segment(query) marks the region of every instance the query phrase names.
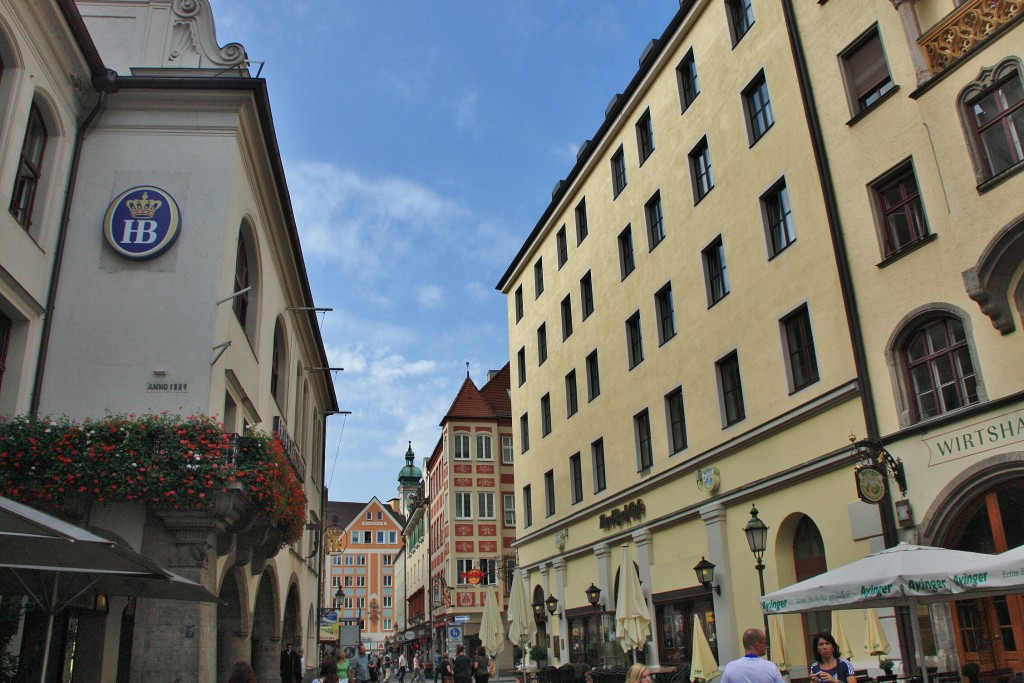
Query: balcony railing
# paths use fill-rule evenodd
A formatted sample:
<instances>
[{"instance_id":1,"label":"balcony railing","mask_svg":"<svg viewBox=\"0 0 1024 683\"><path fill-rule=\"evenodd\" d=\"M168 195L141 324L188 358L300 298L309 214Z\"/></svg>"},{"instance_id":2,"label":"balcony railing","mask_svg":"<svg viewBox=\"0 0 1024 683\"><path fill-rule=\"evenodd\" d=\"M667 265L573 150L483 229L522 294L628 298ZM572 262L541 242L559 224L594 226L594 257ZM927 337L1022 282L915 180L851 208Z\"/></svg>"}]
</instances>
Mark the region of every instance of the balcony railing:
<instances>
[{"instance_id":1,"label":"balcony railing","mask_svg":"<svg viewBox=\"0 0 1024 683\"><path fill-rule=\"evenodd\" d=\"M960 58L972 51L1020 14L1024 0L968 0L935 26L919 39L918 43L924 52L931 74L938 74Z\"/></svg>"}]
</instances>

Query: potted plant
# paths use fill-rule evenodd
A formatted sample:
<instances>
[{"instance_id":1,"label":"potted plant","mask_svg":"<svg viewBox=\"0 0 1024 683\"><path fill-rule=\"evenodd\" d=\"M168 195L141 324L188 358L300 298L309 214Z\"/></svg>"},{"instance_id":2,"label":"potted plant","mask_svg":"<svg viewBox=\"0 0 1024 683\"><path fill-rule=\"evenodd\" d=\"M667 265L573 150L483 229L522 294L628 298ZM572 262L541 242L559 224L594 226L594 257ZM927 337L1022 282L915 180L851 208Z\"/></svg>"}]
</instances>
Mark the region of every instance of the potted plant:
<instances>
[{"instance_id":1,"label":"potted plant","mask_svg":"<svg viewBox=\"0 0 1024 683\"><path fill-rule=\"evenodd\" d=\"M539 663L547 660L547 648L540 645L535 645L530 648L529 653L531 659Z\"/></svg>"},{"instance_id":2,"label":"potted plant","mask_svg":"<svg viewBox=\"0 0 1024 683\"><path fill-rule=\"evenodd\" d=\"M884 672L886 676L891 676L895 665L894 661L886 657L879 658L879 666Z\"/></svg>"},{"instance_id":3,"label":"potted plant","mask_svg":"<svg viewBox=\"0 0 1024 683\"><path fill-rule=\"evenodd\" d=\"M518 667L522 667L523 663L522 661L524 653L524 651L522 647L518 645L513 645L513 654L514 666Z\"/></svg>"},{"instance_id":4,"label":"potted plant","mask_svg":"<svg viewBox=\"0 0 1024 683\"><path fill-rule=\"evenodd\" d=\"M968 662L961 667L962 675L968 678L971 683L978 683L980 676L980 665L975 662Z\"/></svg>"}]
</instances>

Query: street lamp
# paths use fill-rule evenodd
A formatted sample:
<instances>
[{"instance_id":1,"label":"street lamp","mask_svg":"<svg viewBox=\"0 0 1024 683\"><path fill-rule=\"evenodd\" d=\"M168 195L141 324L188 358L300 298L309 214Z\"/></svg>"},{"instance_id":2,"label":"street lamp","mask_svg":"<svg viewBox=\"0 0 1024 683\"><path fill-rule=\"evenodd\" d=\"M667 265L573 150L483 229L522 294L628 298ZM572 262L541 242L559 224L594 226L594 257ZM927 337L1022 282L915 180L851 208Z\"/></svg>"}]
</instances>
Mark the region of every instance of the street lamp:
<instances>
[{"instance_id":1,"label":"street lamp","mask_svg":"<svg viewBox=\"0 0 1024 683\"><path fill-rule=\"evenodd\" d=\"M749 547L756 560L755 568L759 574L760 594L763 598L765 594L765 589L763 573L765 568L762 559L767 546L768 526L758 518L758 512L756 505L752 505L751 518L743 530L746 536ZM766 642L770 652L770 642L768 616L763 613L764 627Z\"/></svg>"},{"instance_id":2,"label":"street lamp","mask_svg":"<svg viewBox=\"0 0 1024 683\"><path fill-rule=\"evenodd\" d=\"M721 589L719 585L712 585L714 581L714 571L717 566L707 560L702 556L701 561L693 568L696 574L699 583L709 590L713 590L716 594L721 595Z\"/></svg>"},{"instance_id":3,"label":"street lamp","mask_svg":"<svg viewBox=\"0 0 1024 683\"><path fill-rule=\"evenodd\" d=\"M545 601L545 603L548 613L553 616L555 616L558 605L558 600L552 593ZM561 617L560 613L558 616Z\"/></svg>"},{"instance_id":4,"label":"street lamp","mask_svg":"<svg viewBox=\"0 0 1024 683\"><path fill-rule=\"evenodd\" d=\"M591 606L596 606L599 604L601 595L601 588L596 587L592 582L588 589L584 590L588 601Z\"/></svg>"}]
</instances>

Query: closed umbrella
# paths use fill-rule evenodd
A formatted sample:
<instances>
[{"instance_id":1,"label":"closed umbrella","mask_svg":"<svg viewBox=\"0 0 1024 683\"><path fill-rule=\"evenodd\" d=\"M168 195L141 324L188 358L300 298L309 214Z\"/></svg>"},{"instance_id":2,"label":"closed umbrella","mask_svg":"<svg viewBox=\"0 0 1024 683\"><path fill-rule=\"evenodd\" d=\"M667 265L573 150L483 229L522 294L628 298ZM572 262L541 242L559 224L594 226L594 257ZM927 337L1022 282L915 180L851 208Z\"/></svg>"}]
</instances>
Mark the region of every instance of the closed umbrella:
<instances>
[{"instance_id":1,"label":"closed umbrella","mask_svg":"<svg viewBox=\"0 0 1024 683\"><path fill-rule=\"evenodd\" d=\"M790 669L791 665L788 659L788 654L780 615L771 615L769 618L769 623L771 650L771 655L770 660L777 665L781 672L785 673Z\"/></svg>"},{"instance_id":2,"label":"closed umbrella","mask_svg":"<svg viewBox=\"0 0 1024 683\"><path fill-rule=\"evenodd\" d=\"M527 590L524 577L523 579L517 570L512 576L510 597L507 609L507 617L509 622L508 639L525 650L525 643L534 641L537 633L536 623L531 605L527 597ZM526 664L526 657L524 653L523 668Z\"/></svg>"},{"instance_id":3,"label":"closed umbrella","mask_svg":"<svg viewBox=\"0 0 1024 683\"><path fill-rule=\"evenodd\" d=\"M864 650L869 655L877 656L889 654L890 646L882 627L879 617L875 608L870 608L866 610L865 627L865 635Z\"/></svg>"},{"instance_id":4,"label":"closed umbrella","mask_svg":"<svg viewBox=\"0 0 1024 683\"><path fill-rule=\"evenodd\" d=\"M850 645L849 640L842 626L838 611L832 611L831 634L835 640L839 647L839 651L835 656L849 659L852 655L852 648Z\"/></svg>"},{"instance_id":5,"label":"closed umbrella","mask_svg":"<svg viewBox=\"0 0 1024 683\"><path fill-rule=\"evenodd\" d=\"M650 613L642 591L640 582L630 558L627 544L623 544L619 576L619 583L615 613L617 638L624 652L646 645L647 638L651 635L651 624Z\"/></svg>"},{"instance_id":6,"label":"closed umbrella","mask_svg":"<svg viewBox=\"0 0 1024 683\"><path fill-rule=\"evenodd\" d=\"M702 627L698 616L694 614L694 623L692 645L693 650L690 673L690 682L700 680L706 681L718 674L719 668Z\"/></svg>"},{"instance_id":7,"label":"closed umbrella","mask_svg":"<svg viewBox=\"0 0 1024 683\"><path fill-rule=\"evenodd\" d=\"M480 634L481 644L491 656L496 656L502 652L504 647L505 634L501 618L501 599L497 590L486 593L486 600L481 620Z\"/></svg>"}]
</instances>

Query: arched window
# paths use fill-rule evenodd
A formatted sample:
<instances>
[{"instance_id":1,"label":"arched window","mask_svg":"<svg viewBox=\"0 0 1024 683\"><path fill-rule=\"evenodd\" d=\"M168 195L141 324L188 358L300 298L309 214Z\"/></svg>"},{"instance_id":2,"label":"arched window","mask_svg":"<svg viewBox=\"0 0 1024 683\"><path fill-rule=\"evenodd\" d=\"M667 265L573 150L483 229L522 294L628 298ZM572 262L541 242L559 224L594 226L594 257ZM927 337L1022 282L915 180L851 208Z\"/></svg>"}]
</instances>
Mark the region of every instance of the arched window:
<instances>
[{"instance_id":1,"label":"arched window","mask_svg":"<svg viewBox=\"0 0 1024 683\"><path fill-rule=\"evenodd\" d=\"M258 263L255 246L255 238L252 230L248 223L243 223L239 232L233 283L233 293L244 292L236 295L233 301L233 311L250 342L254 343L258 312L259 290Z\"/></svg>"},{"instance_id":2,"label":"arched window","mask_svg":"<svg viewBox=\"0 0 1024 683\"><path fill-rule=\"evenodd\" d=\"M275 324L271 369L271 393L277 402L279 407L283 410L285 406L286 390L286 360L287 348L286 337L282 323L279 318Z\"/></svg>"},{"instance_id":3,"label":"arched window","mask_svg":"<svg viewBox=\"0 0 1024 683\"><path fill-rule=\"evenodd\" d=\"M463 433L459 433L455 435L455 450L454 459L462 460L470 458L470 447L471 442L469 434Z\"/></svg>"},{"instance_id":4,"label":"arched window","mask_svg":"<svg viewBox=\"0 0 1024 683\"><path fill-rule=\"evenodd\" d=\"M793 556L796 581L802 581L827 571L824 545L820 531L810 517L804 516L797 525L793 540ZM804 638L807 658L810 662L814 655L810 648L809 635L831 629L831 611L805 613L801 615L804 631L808 638Z\"/></svg>"},{"instance_id":5,"label":"arched window","mask_svg":"<svg viewBox=\"0 0 1024 683\"><path fill-rule=\"evenodd\" d=\"M979 401L977 379L963 322L954 316L943 316L929 319L916 326L907 335L900 351L912 421L916 422L937 416Z\"/></svg>"},{"instance_id":6,"label":"arched window","mask_svg":"<svg viewBox=\"0 0 1024 683\"><path fill-rule=\"evenodd\" d=\"M31 107L10 205L10 210L19 224L27 230L32 227L32 216L38 189L42 181L43 159L47 141L47 129L38 105L34 102Z\"/></svg>"},{"instance_id":7,"label":"arched window","mask_svg":"<svg viewBox=\"0 0 1024 683\"><path fill-rule=\"evenodd\" d=\"M967 139L975 164L978 183L983 184L997 177L1014 173L1024 168L1024 147L1021 139L1024 134L1024 83L1021 76L1021 64L1019 59L1011 57L993 67L983 68L976 79L962 91L959 99L961 119L968 134Z\"/></svg>"}]
</instances>

